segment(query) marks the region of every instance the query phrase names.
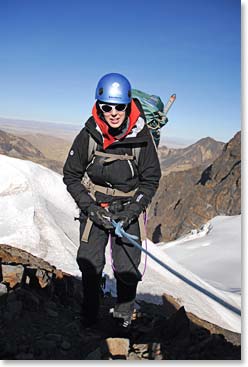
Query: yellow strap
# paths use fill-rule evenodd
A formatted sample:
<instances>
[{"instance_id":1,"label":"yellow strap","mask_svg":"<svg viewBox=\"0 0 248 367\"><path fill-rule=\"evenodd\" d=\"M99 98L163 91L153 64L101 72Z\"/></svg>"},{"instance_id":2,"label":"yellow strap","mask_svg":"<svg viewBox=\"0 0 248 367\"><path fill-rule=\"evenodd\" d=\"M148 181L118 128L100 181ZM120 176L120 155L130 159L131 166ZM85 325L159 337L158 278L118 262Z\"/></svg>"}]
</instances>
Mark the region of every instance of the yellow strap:
<instances>
[{"instance_id":1,"label":"yellow strap","mask_svg":"<svg viewBox=\"0 0 248 367\"><path fill-rule=\"evenodd\" d=\"M128 154L122 155L106 153L97 151L94 154L98 156L101 156L106 158L108 158L104 161L108 163L117 160L133 160L134 158L134 156L132 155L126 155Z\"/></svg>"},{"instance_id":2,"label":"yellow strap","mask_svg":"<svg viewBox=\"0 0 248 367\"><path fill-rule=\"evenodd\" d=\"M104 187L99 185L92 184L92 185L90 188L91 193L93 193L93 194L97 191L103 193L107 195L114 196L131 197L135 195L136 190L133 190L126 193L117 189L113 189L108 187Z\"/></svg>"},{"instance_id":3,"label":"yellow strap","mask_svg":"<svg viewBox=\"0 0 248 367\"><path fill-rule=\"evenodd\" d=\"M93 223L90 218L87 218L87 221L85 226L84 231L81 238L81 241L86 242L88 242L89 235L92 227Z\"/></svg>"}]
</instances>

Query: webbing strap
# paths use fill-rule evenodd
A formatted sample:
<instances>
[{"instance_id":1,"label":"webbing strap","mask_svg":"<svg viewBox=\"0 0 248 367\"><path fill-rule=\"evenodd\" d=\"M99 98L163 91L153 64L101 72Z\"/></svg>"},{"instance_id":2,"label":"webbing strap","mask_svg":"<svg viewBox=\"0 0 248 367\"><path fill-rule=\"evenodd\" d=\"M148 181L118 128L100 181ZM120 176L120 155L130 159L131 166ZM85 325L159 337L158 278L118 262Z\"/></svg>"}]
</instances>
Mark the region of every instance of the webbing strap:
<instances>
[{"instance_id":1,"label":"webbing strap","mask_svg":"<svg viewBox=\"0 0 248 367\"><path fill-rule=\"evenodd\" d=\"M134 158L134 156L132 155L126 155L128 154L123 155L113 154L107 153L96 151L95 150L94 155L101 156L108 159L105 160L106 163L112 162L116 160L133 160Z\"/></svg>"},{"instance_id":2,"label":"webbing strap","mask_svg":"<svg viewBox=\"0 0 248 367\"><path fill-rule=\"evenodd\" d=\"M133 190L126 193L117 189L113 189L108 187L101 186L99 185L93 184L90 186L90 190L94 195L96 191L103 193L107 195L114 196L133 197L136 191L137 190Z\"/></svg>"},{"instance_id":3,"label":"webbing strap","mask_svg":"<svg viewBox=\"0 0 248 367\"><path fill-rule=\"evenodd\" d=\"M86 223L81 239L81 241L86 242L88 242L89 235L93 224L92 220L89 218L88 217Z\"/></svg>"}]
</instances>

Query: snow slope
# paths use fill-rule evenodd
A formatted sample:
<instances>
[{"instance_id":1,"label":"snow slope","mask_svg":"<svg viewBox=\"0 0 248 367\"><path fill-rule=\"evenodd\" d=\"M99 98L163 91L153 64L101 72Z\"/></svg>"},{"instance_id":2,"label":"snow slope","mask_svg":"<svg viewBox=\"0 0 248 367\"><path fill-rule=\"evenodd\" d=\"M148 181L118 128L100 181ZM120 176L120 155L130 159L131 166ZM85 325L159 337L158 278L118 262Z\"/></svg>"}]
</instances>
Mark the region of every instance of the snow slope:
<instances>
[{"instance_id":1,"label":"snow slope","mask_svg":"<svg viewBox=\"0 0 248 367\"><path fill-rule=\"evenodd\" d=\"M236 216L219 216L213 219L205 225L203 227L202 231L193 233L188 236L169 243L160 245L160 248L176 261L199 276L210 284L217 288L228 292L241 293L241 215Z\"/></svg>"},{"instance_id":2,"label":"snow slope","mask_svg":"<svg viewBox=\"0 0 248 367\"><path fill-rule=\"evenodd\" d=\"M42 166L29 161L25 161L0 155L0 243L12 245L30 252L35 255L41 257L57 267L76 276L80 274L76 261L79 236L78 232L79 224L73 220L78 215L78 211L73 200L67 192L60 175ZM229 217L225 218L221 217L211 221L214 230L207 234L208 230L203 231L190 237L178 240L172 243L158 246L147 240L147 248L156 257L191 281L202 287L229 304L240 309L240 300L238 279L240 279L239 268L239 255L235 259L235 277L230 272L230 265L233 261L233 256L240 251L240 228L237 223L241 219ZM175 276L149 258L143 281L139 283L138 292L138 298L157 303L161 303L161 295L165 293L173 295L184 305L185 309L208 321L237 332L241 332L241 317ZM225 223L225 219L237 221L232 232L234 236L226 248L224 256L221 256L220 245L226 243L227 239L226 232L230 225ZM105 269L108 279L108 287L114 291L114 281L111 266L110 251L107 247L107 263ZM204 253L190 250L197 249L201 251L208 247L213 250ZM144 267L145 256L142 256L141 272ZM204 239L212 242L207 246L202 243ZM190 262L190 251L195 258ZM201 264L198 268L191 265L196 263ZM185 252L188 256L182 254L182 247ZM219 271L213 272L219 266ZM220 256L216 257L217 252Z\"/></svg>"}]
</instances>

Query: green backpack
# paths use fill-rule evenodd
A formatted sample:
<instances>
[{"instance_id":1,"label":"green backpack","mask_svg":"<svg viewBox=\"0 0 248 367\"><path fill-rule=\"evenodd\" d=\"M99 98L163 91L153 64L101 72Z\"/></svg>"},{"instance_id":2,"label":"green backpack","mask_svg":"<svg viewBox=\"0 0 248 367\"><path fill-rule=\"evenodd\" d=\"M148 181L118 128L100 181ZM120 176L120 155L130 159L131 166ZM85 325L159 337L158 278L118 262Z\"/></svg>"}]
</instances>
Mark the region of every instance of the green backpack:
<instances>
[{"instance_id":1,"label":"green backpack","mask_svg":"<svg viewBox=\"0 0 248 367\"><path fill-rule=\"evenodd\" d=\"M168 121L166 115L169 109L176 98L176 94L173 94L165 107L160 97L155 95L150 95L146 93L136 89L132 89L132 98L137 98L140 102L144 111L146 119L146 122L150 130L157 148L160 141L160 129L165 126Z\"/></svg>"}]
</instances>

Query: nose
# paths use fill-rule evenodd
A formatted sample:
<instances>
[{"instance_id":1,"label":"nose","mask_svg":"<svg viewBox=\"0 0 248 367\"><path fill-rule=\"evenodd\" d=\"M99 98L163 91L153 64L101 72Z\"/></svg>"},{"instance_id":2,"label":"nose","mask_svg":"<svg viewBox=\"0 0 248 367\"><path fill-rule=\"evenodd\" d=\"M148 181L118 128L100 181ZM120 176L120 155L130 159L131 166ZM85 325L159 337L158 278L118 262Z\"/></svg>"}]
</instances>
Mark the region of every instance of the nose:
<instances>
[{"instance_id":1,"label":"nose","mask_svg":"<svg viewBox=\"0 0 248 367\"><path fill-rule=\"evenodd\" d=\"M112 108L111 114L112 116L116 116L118 113L118 111L114 108Z\"/></svg>"}]
</instances>

